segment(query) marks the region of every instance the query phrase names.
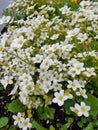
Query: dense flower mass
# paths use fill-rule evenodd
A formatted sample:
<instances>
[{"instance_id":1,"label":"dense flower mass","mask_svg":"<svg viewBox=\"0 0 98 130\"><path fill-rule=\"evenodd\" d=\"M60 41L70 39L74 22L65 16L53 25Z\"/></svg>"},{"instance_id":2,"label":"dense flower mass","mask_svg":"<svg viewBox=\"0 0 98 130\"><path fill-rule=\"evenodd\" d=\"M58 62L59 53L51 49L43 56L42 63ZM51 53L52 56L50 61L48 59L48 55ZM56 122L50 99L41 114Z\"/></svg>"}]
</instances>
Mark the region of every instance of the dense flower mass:
<instances>
[{"instance_id":1,"label":"dense flower mass","mask_svg":"<svg viewBox=\"0 0 98 130\"><path fill-rule=\"evenodd\" d=\"M0 37L0 71L1 69L0 78L0 83L4 86L5 90L9 84L12 89L9 95L12 95L12 99L18 98L27 108L31 110L36 109L39 107L47 106L56 103L61 107L68 100L74 101L74 105L70 107L71 114L74 113L79 117L83 116L88 117L89 115L90 107L83 100L88 98L88 93L90 93L93 88L88 88L87 85L97 76L98 68L98 6L98 2L82 1L79 6L77 11L70 10L72 9L66 5L64 5L58 9L54 5L51 1L48 5L44 4L42 5L32 0L17 0L9 5L11 11L16 10L17 14L20 13L20 17L9 16L5 16L0 20L0 24L9 22L7 29L7 32L3 33ZM30 118L26 117L27 116L25 113L25 118L22 117L20 112L16 117L14 114L13 119L15 120L14 125L17 125L24 130L32 127L30 122ZM83 101L78 101L79 96ZM90 64L89 62L93 62Z\"/></svg>"}]
</instances>

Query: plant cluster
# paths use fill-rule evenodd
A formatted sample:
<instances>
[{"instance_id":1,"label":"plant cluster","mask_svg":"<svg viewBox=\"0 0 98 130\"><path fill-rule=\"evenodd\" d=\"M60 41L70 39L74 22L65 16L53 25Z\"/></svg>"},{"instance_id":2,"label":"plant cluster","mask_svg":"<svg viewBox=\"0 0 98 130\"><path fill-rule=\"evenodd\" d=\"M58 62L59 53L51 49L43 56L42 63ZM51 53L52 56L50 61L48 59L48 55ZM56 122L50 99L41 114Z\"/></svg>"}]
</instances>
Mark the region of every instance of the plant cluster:
<instances>
[{"instance_id":1,"label":"plant cluster","mask_svg":"<svg viewBox=\"0 0 98 130\"><path fill-rule=\"evenodd\" d=\"M1 128L12 130L19 128L25 130L29 129L44 130L66 130L76 125L79 128L85 130L92 130L98 128L98 123L97 119L98 115L98 92L97 94L98 88L98 2L84 1L80 2L79 6L76 10L70 7L66 4L64 4L64 0L62 2L54 0L49 1L41 0L14 0L16 1L9 5L9 9L5 11L5 15L0 20L0 24L5 23L7 27L7 31L3 33L0 37L0 82L2 87L3 85L4 90L0 89L0 91L7 91L7 88L10 88L10 92L7 96L11 96L10 102L5 105L5 110L11 112L11 119L14 123L14 125L8 124L8 117L0 117ZM6 123L2 125L2 121Z\"/></svg>"}]
</instances>

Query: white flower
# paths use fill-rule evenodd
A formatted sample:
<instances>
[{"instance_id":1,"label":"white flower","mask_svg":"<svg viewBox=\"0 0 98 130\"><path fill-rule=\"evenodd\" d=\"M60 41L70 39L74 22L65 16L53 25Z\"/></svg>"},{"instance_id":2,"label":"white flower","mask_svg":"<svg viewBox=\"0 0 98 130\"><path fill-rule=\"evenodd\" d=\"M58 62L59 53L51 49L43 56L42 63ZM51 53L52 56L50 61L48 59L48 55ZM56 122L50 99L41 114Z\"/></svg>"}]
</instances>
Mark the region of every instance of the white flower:
<instances>
[{"instance_id":1,"label":"white flower","mask_svg":"<svg viewBox=\"0 0 98 130\"><path fill-rule=\"evenodd\" d=\"M40 38L44 40L47 40L45 39L49 38L48 33L46 32L41 32L41 34Z\"/></svg>"},{"instance_id":2,"label":"white flower","mask_svg":"<svg viewBox=\"0 0 98 130\"><path fill-rule=\"evenodd\" d=\"M65 6L59 9L62 13L63 14L68 14L70 10L70 8L69 7L65 5Z\"/></svg>"},{"instance_id":3,"label":"white flower","mask_svg":"<svg viewBox=\"0 0 98 130\"><path fill-rule=\"evenodd\" d=\"M68 66L74 66L74 64L78 63L77 59L72 58L72 59L68 61Z\"/></svg>"},{"instance_id":4,"label":"white flower","mask_svg":"<svg viewBox=\"0 0 98 130\"><path fill-rule=\"evenodd\" d=\"M41 89L46 93L48 93L50 89L51 90L53 88L51 84L51 81L48 81L44 79L42 84L41 82L40 85L40 89ZM44 78L44 77L43 76L43 78Z\"/></svg>"},{"instance_id":5,"label":"white flower","mask_svg":"<svg viewBox=\"0 0 98 130\"><path fill-rule=\"evenodd\" d=\"M11 46L11 48L13 48L17 49L22 47L25 41L24 37L22 36L18 37L20 38L16 38L12 41Z\"/></svg>"},{"instance_id":6,"label":"white flower","mask_svg":"<svg viewBox=\"0 0 98 130\"><path fill-rule=\"evenodd\" d=\"M83 33L79 33L77 36L77 39L81 41L82 42L84 42L88 37L86 33L82 34Z\"/></svg>"},{"instance_id":7,"label":"white flower","mask_svg":"<svg viewBox=\"0 0 98 130\"><path fill-rule=\"evenodd\" d=\"M85 0L81 1L80 6L83 7L89 6L91 3L90 1L83 1Z\"/></svg>"},{"instance_id":8,"label":"white flower","mask_svg":"<svg viewBox=\"0 0 98 130\"><path fill-rule=\"evenodd\" d=\"M30 119L28 118L25 119L24 117L21 122L21 124L20 128L22 128L22 130L27 130L27 129L32 127L32 124L30 123Z\"/></svg>"},{"instance_id":9,"label":"white flower","mask_svg":"<svg viewBox=\"0 0 98 130\"><path fill-rule=\"evenodd\" d=\"M95 71L94 73L95 69L93 67L91 68L86 68L86 71L83 73L88 77L93 76L97 76L96 75Z\"/></svg>"},{"instance_id":10,"label":"white flower","mask_svg":"<svg viewBox=\"0 0 98 130\"><path fill-rule=\"evenodd\" d=\"M59 34L55 34L49 39L54 40L56 40L59 36Z\"/></svg>"},{"instance_id":11,"label":"white flower","mask_svg":"<svg viewBox=\"0 0 98 130\"><path fill-rule=\"evenodd\" d=\"M27 91L23 90L25 91L20 91L19 93L20 97L19 98L21 102L25 105L27 103L27 99L28 95Z\"/></svg>"},{"instance_id":12,"label":"white flower","mask_svg":"<svg viewBox=\"0 0 98 130\"><path fill-rule=\"evenodd\" d=\"M14 125L18 125L20 129L21 123L22 119L23 121L23 116L22 118L21 113L18 113L16 117L16 115L13 115L13 119L16 121L14 121Z\"/></svg>"},{"instance_id":13,"label":"white flower","mask_svg":"<svg viewBox=\"0 0 98 130\"><path fill-rule=\"evenodd\" d=\"M67 81L68 83L67 88L72 88L75 92L77 88L81 88L80 87L79 81L74 79L73 81L69 80Z\"/></svg>"},{"instance_id":14,"label":"white flower","mask_svg":"<svg viewBox=\"0 0 98 130\"><path fill-rule=\"evenodd\" d=\"M1 84L4 86L5 90L8 84L12 84L13 83L13 79L12 81L13 77L11 76L5 76L4 79L1 79Z\"/></svg>"},{"instance_id":15,"label":"white flower","mask_svg":"<svg viewBox=\"0 0 98 130\"><path fill-rule=\"evenodd\" d=\"M75 77L76 75L76 71L72 69L74 68L72 67L70 67L68 73L70 76Z\"/></svg>"},{"instance_id":16,"label":"white flower","mask_svg":"<svg viewBox=\"0 0 98 130\"><path fill-rule=\"evenodd\" d=\"M43 59L43 55L41 55L37 54L33 59L32 57L32 61L35 63L40 63Z\"/></svg>"},{"instance_id":17,"label":"white flower","mask_svg":"<svg viewBox=\"0 0 98 130\"><path fill-rule=\"evenodd\" d=\"M12 16L3 16L0 20L0 24L8 23L10 21L11 17Z\"/></svg>"},{"instance_id":18,"label":"white flower","mask_svg":"<svg viewBox=\"0 0 98 130\"><path fill-rule=\"evenodd\" d=\"M80 96L81 96L85 98L87 98L86 90L84 89L79 88L81 89L75 93L77 94L75 95Z\"/></svg>"},{"instance_id":19,"label":"white flower","mask_svg":"<svg viewBox=\"0 0 98 130\"><path fill-rule=\"evenodd\" d=\"M62 51L66 51L69 52L73 50L71 49L75 46L71 44L67 44L67 45L62 46Z\"/></svg>"},{"instance_id":20,"label":"white flower","mask_svg":"<svg viewBox=\"0 0 98 130\"><path fill-rule=\"evenodd\" d=\"M28 40L33 40L35 35L33 32L34 31L27 30L26 35Z\"/></svg>"},{"instance_id":21,"label":"white flower","mask_svg":"<svg viewBox=\"0 0 98 130\"><path fill-rule=\"evenodd\" d=\"M73 96L74 95L70 94L70 90L69 89L64 92L64 90L60 90L59 92L55 92L54 96L55 94L55 98L53 98L53 102L56 103L58 103L59 106L62 106L63 105L65 100L70 99L74 98L73 97Z\"/></svg>"},{"instance_id":22,"label":"white flower","mask_svg":"<svg viewBox=\"0 0 98 130\"><path fill-rule=\"evenodd\" d=\"M80 29L78 28L76 28L72 30L68 30L67 33L67 34L66 38L70 38L77 35L79 33Z\"/></svg>"},{"instance_id":23,"label":"white flower","mask_svg":"<svg viewBox=\"0 0 98 130\"><path fill-rule=\"evenodd\" d=\"M83 71L86 69L82 66L84 66L84 63L77 62L76 64L75 62L72 68L73 72L74 70L77 75L78 75Z\"/></svg>"},{"instance_id":24,"label":"white flower","mask_svg":"<svg viewBox=\"0 0 98 130\"><path fill-rule=\"evenodd\" d=\"M87 105L83 102L82 101L80 105L76 103L74 107L70 107L71 111L75 112L79 117L83 115L86 117L90 116L89 115L88 111L90 110L90 106L85 106Z\"/></svg>"},{"instance_id":25,"label":"white flower","mask_svg":"<svg viewBox=\"0 0 98 130\"><path fill-rule=\"evenodd\" d=\"M52 64L53 66L53 60L48 57L45 59L44 59L40 66L41 70L43 68L47 70Z\"/></svg>"},{"instance_id":26,"label":"white flower","mask_svg":"<svg viewBox=\"0 0 98 130\"><path fill-rule=\"evenodd\" d=\"M59 106L62 106L64 104L65 98L64 94L64 90L60 90L59 92L55 92L54 96L55 94L55 98L53 98L53 103L58 103Z\"/></svg>"},{"instance_id":27,"label":"white flower","mask_svg":"<svg viewBox=\"0 0 98 130\"><path fill-rule=\"evenodd\" d=\"M52 84L54 91L62 90L62 84L58 83L53 83L53 86Z\"/></svg>"},{"instance_id":28,"label":"white flower","mask_svg":"<svg viewBox=\"0 0 98 130\"><path fill-rule=\"evenodd\" d=\"M80 88L84 88L86 84L86 80L81 80L80 78L79 82Z\"/></svg>"}]
</instances>

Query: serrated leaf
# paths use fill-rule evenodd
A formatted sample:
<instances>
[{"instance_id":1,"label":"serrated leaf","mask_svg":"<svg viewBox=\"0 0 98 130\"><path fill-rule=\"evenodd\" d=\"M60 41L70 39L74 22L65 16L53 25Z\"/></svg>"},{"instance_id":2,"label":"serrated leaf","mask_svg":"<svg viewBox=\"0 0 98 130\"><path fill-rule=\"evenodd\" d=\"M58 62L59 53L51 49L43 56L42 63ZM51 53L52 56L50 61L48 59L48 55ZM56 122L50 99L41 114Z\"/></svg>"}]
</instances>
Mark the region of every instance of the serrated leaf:
<instances>
[{"instance_id":1,"label":"serrated leaf","mask_svg":"<svg viewBox=\"0 0 98 130\"><path fill-rule=\"evenodd\" d=\"M38 121L32 120L31 121L31 122L33 126L36 130L47 130L47 129L43 127L38 123L36 122Z\"/></svg>"},{"instance_id":2,"label":"serrated leaf","mask_svg":"<svg viewBox=\"0 0 98 130\"><path fill-rule=\"evenodd\" d=\"M8 121L8 117L1 117L0 120L0 128L1 128L7 125L9 120Z\"/></svg>"},{"instance_id":3,"label":"serrated leaf","mask_svg":"<svg viewBox=\"0 0 98 130\"><path fill-rule=\"evenodd\" d=\"M16 112L23 112L26 108L26 106L21 103L19 99L15 99L17 100L13 100L11 103L7 104L7 107L8 111L13 112L13 113Z\"/></svg>"}]
</instances>

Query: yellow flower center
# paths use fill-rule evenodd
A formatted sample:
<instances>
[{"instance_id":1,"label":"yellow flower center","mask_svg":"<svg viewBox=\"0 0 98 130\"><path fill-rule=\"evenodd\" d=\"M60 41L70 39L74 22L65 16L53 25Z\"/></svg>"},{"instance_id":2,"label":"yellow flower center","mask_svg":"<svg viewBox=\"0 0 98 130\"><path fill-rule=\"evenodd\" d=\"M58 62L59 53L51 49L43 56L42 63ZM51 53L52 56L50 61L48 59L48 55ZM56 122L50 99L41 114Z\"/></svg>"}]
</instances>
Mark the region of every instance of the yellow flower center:
<instances>
[{"instance_id":1,"label":"yellow flower center","mask_svg":"<svg viewBox=\"0 0 98 130\"><path fill-rule=\"evenodd\" d=\"M63 97L64 96L59 96L59 100L62 101Z\"/></svg>"},{"instance_id":2,"label":"yellow flower center","mask_svg":"<svg viewBox=\"0 0 98 130\"><path fill-rule=\"evenodd\" d=\"M81 107L81 111L84 112L86 111L86 108L85 107Z\"/></svg>"},{"instance_id":3,"label":"yellow flower center","mask_svg":"<svg viewBox=\"0 0 98 130\"><path fill-rule=\"evenodd\" d=\"M28 122L24 122L24 126L28 126Z\"/></svg>"}]
</instances>

